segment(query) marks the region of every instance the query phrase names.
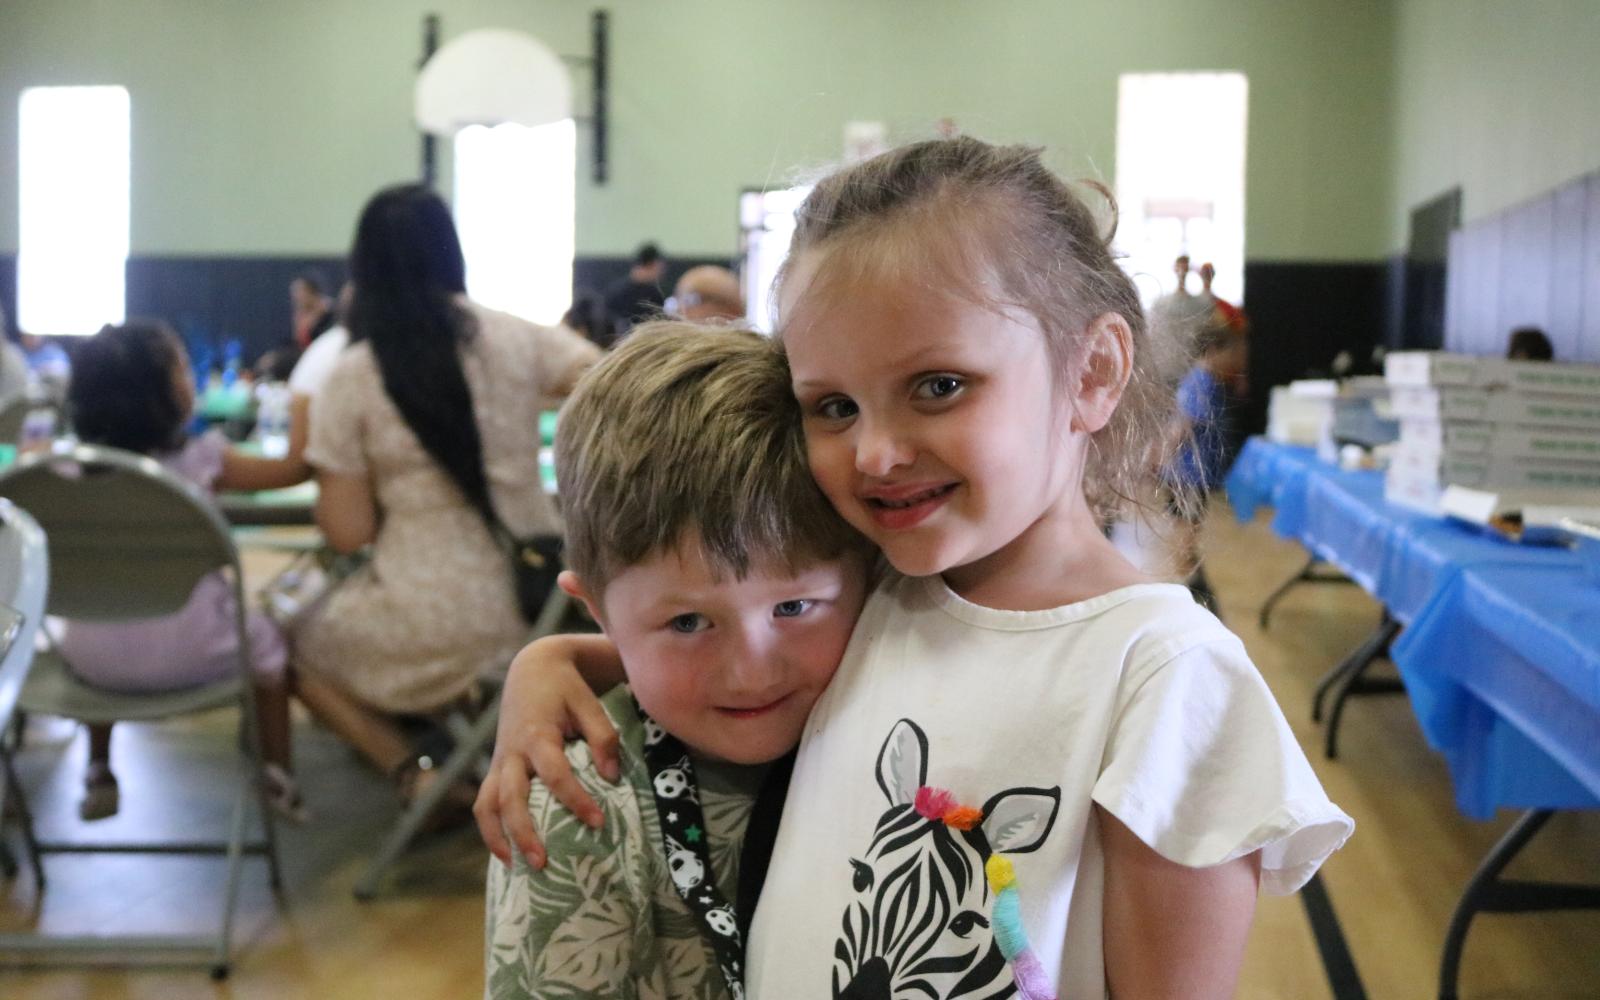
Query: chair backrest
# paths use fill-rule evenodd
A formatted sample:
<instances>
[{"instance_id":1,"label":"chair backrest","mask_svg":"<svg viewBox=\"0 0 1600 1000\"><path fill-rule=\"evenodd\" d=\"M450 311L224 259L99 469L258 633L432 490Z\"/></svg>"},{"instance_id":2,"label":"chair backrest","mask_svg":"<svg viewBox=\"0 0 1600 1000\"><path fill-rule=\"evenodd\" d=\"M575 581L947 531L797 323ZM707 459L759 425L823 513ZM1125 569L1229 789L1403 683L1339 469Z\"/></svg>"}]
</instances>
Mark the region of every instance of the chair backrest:
<instances>
[{"instance_id":1,"label":"chair backrest","mask_svg":"<svg viewBox=\"0 0 1600 1000\"><path fill-rule=\"evenodd\" d=\"M49 613L71 618L110 621L148 617L180 611L201 577L221 567L238 571L238 556L227 525L212 503L192 485L171 474L152 458L110 448L60 442L50 452L27 456L0 477L0 494L34 515L49 544Z\"/></svg>"},{"instance_id":2,"label":"chair backrest","mask_svg":"<svg viewBox=\"0 0 1600 1000\"><path fill-rule=\"evenodd\" d=\"M0 650L0 732L7 726L33 658L35 638L45 613L49 570L45 536L35 520L25 511L6 500L0 498Z\"/></svg>"}]
</instances>

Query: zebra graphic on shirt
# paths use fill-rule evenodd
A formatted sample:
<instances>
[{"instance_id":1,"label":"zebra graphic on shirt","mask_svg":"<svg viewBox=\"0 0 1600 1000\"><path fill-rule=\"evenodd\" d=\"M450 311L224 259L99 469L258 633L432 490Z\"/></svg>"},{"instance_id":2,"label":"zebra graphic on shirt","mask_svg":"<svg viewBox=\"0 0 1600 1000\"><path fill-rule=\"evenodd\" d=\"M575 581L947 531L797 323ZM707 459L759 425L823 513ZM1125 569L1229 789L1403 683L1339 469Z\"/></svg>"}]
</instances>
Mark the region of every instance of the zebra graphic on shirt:
<instances>
[{"instance_id":1,"label":"zebra graphic on shirt","mask_svg":"<svg viewBox=\"0 0 1600 1000\"><path fill-rule=\"evenodd\" d=\"M1014 875L1003 855L1034 851L1049 837L1059 808L1060 788L1017 787L998 792L979 809L957 805L949 793L927 786L928 742L924 732L913 720L901 719L892 729L878 755L876 780L888 802L864 854L850 861L854 897L845 910L834 954L833 996L839 1000L870 1000L913 997L919 1000L993 1000L1014 996L1032 1000L1053 996L1053 985L1046 982L1021 929Z\"/></svg>"}]
</instances>

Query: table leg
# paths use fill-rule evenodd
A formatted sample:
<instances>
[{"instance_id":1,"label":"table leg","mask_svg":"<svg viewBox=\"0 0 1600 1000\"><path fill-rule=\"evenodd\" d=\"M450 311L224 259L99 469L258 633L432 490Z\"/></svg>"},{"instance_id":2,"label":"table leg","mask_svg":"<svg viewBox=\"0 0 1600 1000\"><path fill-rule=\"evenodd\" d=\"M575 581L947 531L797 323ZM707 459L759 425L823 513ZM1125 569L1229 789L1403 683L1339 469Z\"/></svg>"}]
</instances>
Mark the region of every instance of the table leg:
<instances>
[{"instance_id":1,"label":"table leg","mask_svg":"<svg viewBox=\"0 0 1600 1000\"><path fill-rule=\"evenodd\" d=\"M1379 625L1358 647L1319 682L1313 700L1312 715L1314 721L1322 721L1324 699L1331 695L1325 737L1325 755L1329 760L1337 757L1337 735L1344 707L1349 698L1356 695L1403 692L1403 686L1399 681L1390 679L1368 680L1363 676L1372 663L1386 655L1389 646L1400 630L1401 624L1385 611Z\"/></svg>"},{"instance_id":2,"label":"table leg","mask_svg":"<svg viewBox=\"0 0 1600 1000\"><path fill-rule=\"evenodd\" d=\"M1451 918L1442 952L1438 994L1439 1000L1456 1000L1459 971L1466 936L1476 913L1511 913L1579 909L1600 909L1600 886L1551 883L1501 879L1500 874L1542 828L1555 812L1549 809L1532 809L1523 813L1484 859L1468 883Z\"/></svg>"},{"instance_id":3,"label":"table leg","mask_svg":"<svg viewBox=\"0 0 1600 1000\"><path fill-rule=\"evenodd\" d=\"M1258 621L1263 630L1267 629L1272 608L1290 589L1301 583L1340 584L1349 584L1355 582L1340 574L1333 575L1314 573L1313 569L1321 559L1313 552L1299 571L1279 585L1266 599L1260 611Z\"/></svg>"},{"instance_id":4,"label":"table leg","mask_svg":"<svg viewBox=\"0 0 1600 1000\"><path fill-rule=\"evenodd\" d=\"M1367 995L1335 910L1319 872L1311 877L1301 890L1300 894L1323 965L1334 1000L1367 1000Z\"/></svg>"},{"instance_id":5,"label":"table leg","mask_svg":"<svg viewBox=\"0 0 1600 1000\"><path fill-rule=\"evenodd\" d=\"M1392 619L1385 608L1379 626L1350 653L1320 678L1314 693L1311 716L1314 722L1322 722L1324 700L1329 692L1336 687L1346 674L1363 669L1372 659L1386 654L1388 645L1394 635L1386 630Z\"/></svg>"}]
</instances>

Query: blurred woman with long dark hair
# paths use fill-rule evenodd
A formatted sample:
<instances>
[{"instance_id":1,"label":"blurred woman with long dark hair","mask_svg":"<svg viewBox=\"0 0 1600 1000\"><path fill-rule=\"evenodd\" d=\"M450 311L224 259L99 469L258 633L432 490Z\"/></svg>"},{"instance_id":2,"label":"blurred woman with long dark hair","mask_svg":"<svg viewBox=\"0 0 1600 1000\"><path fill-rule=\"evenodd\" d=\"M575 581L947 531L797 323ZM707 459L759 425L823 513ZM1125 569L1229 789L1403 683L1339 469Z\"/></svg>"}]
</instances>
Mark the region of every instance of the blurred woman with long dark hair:
<instances>
[{"instance_id":1,"label":"blurred woman with long dark hair","mask_svg":"<svg viewBox=\"0 0 1600 1000\"><path fill-rule=\"evenodd\" d=\"M409 782L428 761L407 739L402 717L433 714L469 693L480 674L504 667L526 637L506 553L487 525L496 518L516 537L561 530L554 504L540 487L538 411L566 394L599 352L572 332L542 326L474 304L465 297L465 261L447 205L424 186L405 185L379 191L362 211L349 261L353 293L348 316L351 342L317 397L306 458L318 471L317 520L329 545L343 553L372 545L371 560L293 624L292 637L299 693L312 712L383 770Z\"/></svg>"}]
</instances>

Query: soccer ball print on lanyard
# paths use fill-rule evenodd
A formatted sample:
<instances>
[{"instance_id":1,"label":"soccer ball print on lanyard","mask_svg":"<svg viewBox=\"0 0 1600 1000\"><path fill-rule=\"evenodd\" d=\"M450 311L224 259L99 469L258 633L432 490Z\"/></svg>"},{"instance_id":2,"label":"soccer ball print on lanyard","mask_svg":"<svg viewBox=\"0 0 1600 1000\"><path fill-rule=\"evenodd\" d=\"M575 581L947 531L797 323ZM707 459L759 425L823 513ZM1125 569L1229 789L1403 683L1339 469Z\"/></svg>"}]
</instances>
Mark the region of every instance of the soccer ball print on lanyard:
<instances>
[{"instance_id":1,"label":"soccer ball print on lanyard","mask_svg":"<svg viewBox=\"0 0 1600 1000\"><path fill-rule=\"evenodd\" d=\"M674 887L695 918L705 941L710 945L733 1000L743 1000L743 944L733 909L715 884L707 839L707 829L700 804L694 766L682 743L641 712L645 733L643 755L651 777L662 836L664 855Z\"/></svg>"},{"instance_id":2,"label":"soccer ball print on lanyard","mask_svg":"<svg viewBox=\"0 0 1600 1000\"><path fill-rule=\"evenodd\" d=\"M896 722L877 756L877 784L889 802L864 853L850 862L854 897L846 908L834 954L833 995L841 1000L908 996L981 1000L1015 995L1023 1000L1055 1000L1054 988L1029 945L1022 923L1016 876L1006 855L1034 851L1049 837L1059 808L1060 790L1020 787L997 792L980 809L958 804L949 792L928 786L928 743L925 732L910 719Z\"/></svg>"}]
</instances>

